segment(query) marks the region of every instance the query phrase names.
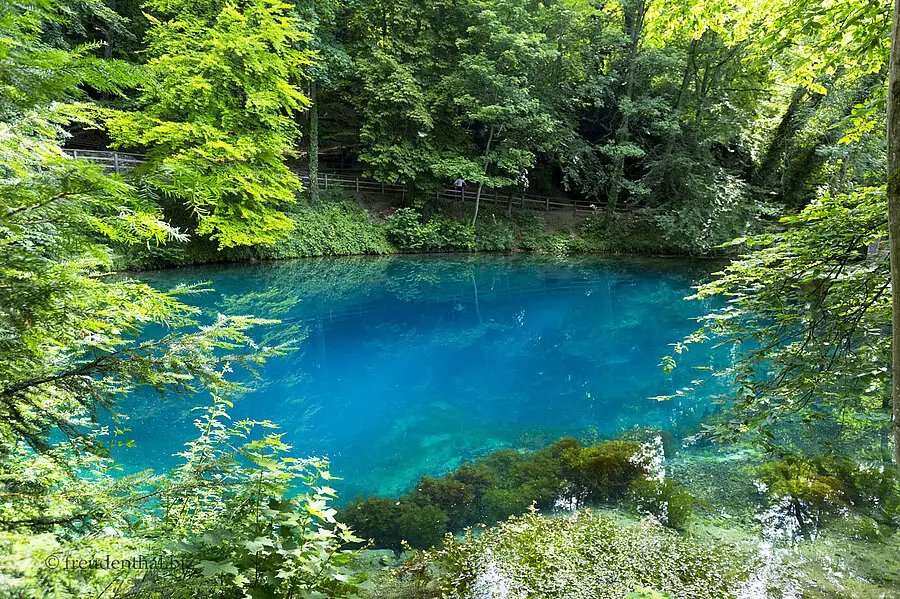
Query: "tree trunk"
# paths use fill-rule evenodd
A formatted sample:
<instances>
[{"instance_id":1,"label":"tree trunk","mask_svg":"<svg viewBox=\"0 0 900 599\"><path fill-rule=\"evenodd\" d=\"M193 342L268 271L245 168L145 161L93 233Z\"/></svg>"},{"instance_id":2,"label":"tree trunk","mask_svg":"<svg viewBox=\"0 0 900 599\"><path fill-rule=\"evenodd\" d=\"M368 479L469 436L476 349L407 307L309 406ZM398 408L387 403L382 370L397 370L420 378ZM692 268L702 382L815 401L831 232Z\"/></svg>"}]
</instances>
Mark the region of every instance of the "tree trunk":
<instances>
[{"instance_id":1,"label":"tree trunk","mask_svg":"<svg viewBox=\"0 0 900 599\"><path fill-rule=\"evenodd\" d=\"M105 32L105 42L103 50L104 54L104 58L108 60L113 58L113 52L115 41L113 35L113 25L110 25ZM115 12L117 9L117 4L116 0L110 0L107 4L109 9Z\"/></svg>"},{"instance_id":2,"label":"tree trunk","mask_svg":"<svg viewBox=\"0 0 900 599\"><path fill-rule=\"evenodd\" d=\"M311 102L309 114L308 166L309 178L310 202L314 203L318 202L319 146L319 122L316 85L315 81L310 81L309 88L309 98Z\"/></svg>"},{"instance_id":3,"label":"tree trunk","mask_svg":"<svg viewBox=\"0 0 900 599\"><path fill-rule=\"evenodd\" d=\"M888 172L887 185L892 293L892 423L894 442L894 457L896 464L900 468L900 290L900 222L900 43L897 38L900 33L900 0L895 0L892 23L892 42L890 60L889 91L887 113L887 139L888 153L887 160Z\"/></svg>"},{"instance_id":4,"label":"tree trunk","mask_svg":"<svg viewBox=\"0 0 900 599\"><path fill-rule=\"evenodd\" d=\"M626 87L624 97L630 102L633 96L638 53L647 9L649 4L648 0L634 0L630 3L626 3L623 29L630 41L627 65ZM606 217L608 223L612 219L623 185L625 160L620 151L615 159L607 190L607 206ZM624 114L615 138L617 145L621 145L628 142L630 135L630 121L629 114Z\"/></svg>"},{"instance_id":5,"label":"tree trunk","mask_svg":"<svg viewBox=\"0 0 900 599\"><path fill-rule=\"evenodd\" d=\"M494 135L494 125L491 125L485 151L485 162L484 173L487 174L489 165L489 155ZM476 222L478 214L480 202L480 198L483 190L484 183L482 180L479 184L476 196L476 200L475 209L471 225L474 226Z\"/></svg>"}]
</instances>

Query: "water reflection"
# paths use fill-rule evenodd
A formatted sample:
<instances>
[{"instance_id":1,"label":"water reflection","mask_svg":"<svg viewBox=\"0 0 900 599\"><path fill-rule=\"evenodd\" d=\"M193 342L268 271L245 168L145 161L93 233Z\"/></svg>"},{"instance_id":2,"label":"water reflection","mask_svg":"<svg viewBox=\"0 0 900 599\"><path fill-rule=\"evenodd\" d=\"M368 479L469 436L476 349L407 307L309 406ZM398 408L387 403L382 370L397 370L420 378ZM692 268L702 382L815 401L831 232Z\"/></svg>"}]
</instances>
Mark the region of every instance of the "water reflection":
<instances>
[{"instance_id":1,"label":"water reflection","mask_svg":"<svg viewBox=\"0 0 900 599\"><path fill-rule=\"evenodd\" d=\"M667 375L657 364L671 342L697 328L691 319L711 309L710 303L680 301L711 266L671 261L585 259L565 262L509 256L459 256L305 260L279 264L210 267L153 273L145 280L163 288L179 283L210 279L216 293L200 298L205 313L253 314L283 321L260 334L260 344L296 340L300 349L265 366L255 391L236 405L235 417L267 418L280 424L300 454L329 455L336 473L346 479L339 488L345 498L359 493L398 494L406 490L420 474L441 474L474 457L502 447L540 447L563 435L600 439L637 425L689 432L712 407L706 394L657 403L647 399L691 385L693 366L720 366L727 357L704 347L692 352L676 371ZM129 407L144 461L162 467L189 435L189 404L161 404L148 398L135 398Z\"/></svg>"}]
</instances>

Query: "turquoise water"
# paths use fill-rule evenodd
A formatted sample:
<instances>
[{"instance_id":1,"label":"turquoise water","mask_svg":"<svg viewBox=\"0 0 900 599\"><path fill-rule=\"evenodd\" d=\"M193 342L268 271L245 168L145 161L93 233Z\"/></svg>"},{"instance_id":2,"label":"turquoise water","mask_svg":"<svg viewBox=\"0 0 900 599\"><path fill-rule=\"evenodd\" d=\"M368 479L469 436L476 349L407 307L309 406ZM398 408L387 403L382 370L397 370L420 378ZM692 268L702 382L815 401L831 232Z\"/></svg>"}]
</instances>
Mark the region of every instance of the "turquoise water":
<instances>
[{"instance_id":1,"label":"turquoise water","mask_svg":"<svg viewBox=\"0 0 900 599\"><path fill-rule=\"evenodd\" d=\"M670 375L659 367L660 357L671 352L669 344L698 328L693 318L715 307L706 301L681 301L715 265L668 260L598 259L557 260L510 256L418 256L412 257L319 259L273 264L188 268L141 275L149 283L163 289L182 283L210 281L216 291L193 300L210 320L218 313L251 314L283 321L258 333L261 342L295 339L300 349L265 365L253 391L237 400L232 416L271 420L279 424L298 455L326 455L332 460L332 473L345 479L335 485L342 496L404 493L422 474L439 475L456 468L460 463L502 447L539 448L566 434L588 441L614 436L637 425L664 428L681 437L692 432L700 418L711 413L713 385L685 398L663 402L650 399L689 385L699 375L694 366L720 365L727 358L708 347L694 348ZM162 402L156 397L132 397L124 406L137 447L118 457L129 467L169 468L177 462L172 456L193 434L191 407L208 402L208 396Z\"/></svg>"}]
</instances>

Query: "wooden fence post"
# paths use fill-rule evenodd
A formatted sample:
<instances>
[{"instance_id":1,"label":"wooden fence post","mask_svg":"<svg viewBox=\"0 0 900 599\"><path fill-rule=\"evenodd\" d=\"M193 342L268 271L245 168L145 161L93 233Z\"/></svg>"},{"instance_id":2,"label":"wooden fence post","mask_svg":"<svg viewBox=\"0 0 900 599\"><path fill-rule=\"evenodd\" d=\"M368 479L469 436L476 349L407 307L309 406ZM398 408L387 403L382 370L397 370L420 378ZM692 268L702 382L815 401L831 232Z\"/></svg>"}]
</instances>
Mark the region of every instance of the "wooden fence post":
<instances>
[{"instance_id":1,"label":"wooden fence post","mask_svg":"<svg viewBox=\"0 0 900 599\"><path fill-rule=\"evenodd\" d=\"M355 185L356 193L358 196L359 192L359 178L358 175L355 179Z\"/></svg>"},{"instance_id":2,"label":"wooden fence post","mask_svg":"<svg viewBox=\"0 0 900 599\"><path fill-rule=\"evenodd\" d=\"M549 196L546 196L545 211L548 212L549 212L549 208L550 200Z\"/></svg>"},{"instance_id":3,"label":"wooden fence post","mask_svg":"<svg viewBox=\"0 0 900 599\"><path fill-rule=\"evenodd\" d=\"M118 152L113 152L114 164L114 172L119 175L119 161Z\"/></svg>"}]
</instances>

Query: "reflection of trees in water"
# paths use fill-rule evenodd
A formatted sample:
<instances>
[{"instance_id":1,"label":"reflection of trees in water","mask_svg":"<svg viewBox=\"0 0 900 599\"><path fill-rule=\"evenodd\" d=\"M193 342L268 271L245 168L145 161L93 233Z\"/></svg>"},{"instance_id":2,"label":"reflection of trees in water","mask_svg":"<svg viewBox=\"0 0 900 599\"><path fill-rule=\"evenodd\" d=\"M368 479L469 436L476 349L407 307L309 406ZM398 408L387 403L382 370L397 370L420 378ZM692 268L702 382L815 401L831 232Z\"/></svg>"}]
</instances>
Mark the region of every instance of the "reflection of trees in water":
<instances>
[{"instance_id":1,"label":"reflection of trees in water","mask_svg":"<svg viewBox=\"0 0 900 599\"><path fill-rule=\"evenodd\" d=\"M653 412L686 411L684 406L645 404L664 374L655 366L659 359L639 341L629 344L636 333L657 330L662 344L672 339L672 323L693 330L687 318L705 307L692 304L676 309L695 275L671 262L609 260L593 258L558 261L529 256L480 256L474 255L320 259L170 273L167 278L213 279L217 294L206 301L208 313L254 314L283 321L260 332L259 343L267 344L293 339L300 349L267 368L264 379L253 383L262 393L249 396L250 407L262 401L297 444L310 437L323 444L337 438L319 422L342 410L354 412L367 397L370 380L381 386L375 393L386 393L381 368L390 368L402 390L397 401L407 407L434 400L437 395L450 393L479 402L496 402L500 409L528 410L531 417L546 415L548 424L561 410L569 414L569 431L609 419L611 427L638 421ZM467 455L481 450L485 439L506 435L501 443L514 446L528 424L514 415L508 431L494 423L482 427L470 407L465 424L471 444L455 443L453 450ZM401 458L403 452L424 452L415 445L428 428L417 418L380 433L368 450ZM358 362L357 371L336 387L322 388L322 377L332 366L338 343L342 358ZM653 376L645 382L621 367L641 353ZM630 388L628 400L604 392L624 385ZM664 305L672 320L660 320L659 305ZM547 375L523 380L522 372ZM410 362L397 370L391 364L404 359ZM466 377L469 367L476 376Z\"/></svg>"},{"instance_id":2,"label":"reflection of trees in water","mask_svg":"<svg viewBox=\"0 0 900 599\"><path fill-rule=\"evenodd\" d=\"M253 312L285 320L265 340L304 339L306 348L316 345L318 354L327 354L327 323L341 318L373 316L359 319L360 342L373 357L397 354L417 346L432 344L457 351L469 350L492 353L514 359L552 348L557 366L570 367L574 373L591 371L591 378L607 380L611 386L625 374L620 368L645 347L626 347L635 332L664 331L668 341L673 327L684 326L690 314L676 309L673 319L662 323L656 319L656 307L680 303L692 272L672 274L672 263L587 259L562 262L533 257L464 255L444 257L400 257L327 260L302 260L257 267L234 294L224 294L218 306L223 311ZM571 308L552 314L553 321L537 330L522 325L531 315L513 309L497 314L498 301L520 296L534 304L535 297L545 296L549 302L571 301ZM404 322L380 320L373 315L396 310L397 302L417 305ZM438 313L437 321L426 322L416 319L417 313ZM597 346L618 351L597 352ZM660 275L648 282L647 273Z\"/></svg>"}]
</instances>

